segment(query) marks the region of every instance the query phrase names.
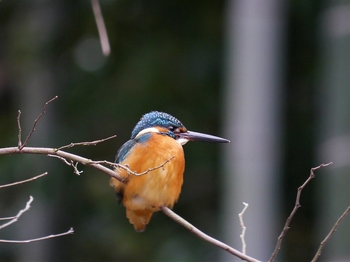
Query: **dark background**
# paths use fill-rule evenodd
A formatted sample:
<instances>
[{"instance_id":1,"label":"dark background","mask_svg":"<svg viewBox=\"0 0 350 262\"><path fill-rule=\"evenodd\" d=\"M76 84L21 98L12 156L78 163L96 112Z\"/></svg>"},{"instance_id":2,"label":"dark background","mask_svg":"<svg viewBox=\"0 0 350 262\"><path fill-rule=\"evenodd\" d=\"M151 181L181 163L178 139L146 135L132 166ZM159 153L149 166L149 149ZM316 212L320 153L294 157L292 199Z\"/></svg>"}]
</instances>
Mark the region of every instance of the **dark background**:
<instances>
[{"instance_id":1,"label":"dark background","mask_svg":"<svg viewBox=\"0 0 350 262\"><path fill-rule=\"evenodd\" d=\"M143 114L152 110L164 111L180 119L188 129L218 135L222 132L222 106L225 51L225 15L227 3L223 1L100 1L112 50L109 57L103 57L90 1L39 1L1 0L0 6L0 147L17 146L17 109L22 110L23 137L27 134L45 102L58 94L59 99L52 103L37 127L29 146L58 147L72 142L91 141L117 134L116 139L94 146L73 148L69 151L91 159L113 161L117 150L130 136L132 128ZM56 160L41 156L1 156L0 161L0 185L28 178L46 171L50 174L41 180L0 190L0 208L2 217L11 216L24 206L30 194L34 197L31 209L15 224L0 231L3 239L28 239L66 231L73 226L75 234L24 246L1 244L0 261L156 261L215 261L222 251L199 239L161 213L155 214L145 233L136 234L126 218L124 208L117 204L113 190L108 185L108 176L91 168L79 166L82 176L73 175L72 169ZM283 168L281 190L282 217L286 217L294 205L296 190L306 178L310 169L315 163L316 130L318 121L316 112L319 69L322 58L320 52L321 45L320 15L327 5L324 1L310 1L290 0L285 3L284 66L283 71L284 77L281 87L284 101ZM212 144L190 143L185 148L187 165L181 197L173 210L207 233L219 239L219 211L220 177L219 169L220 147ZM309 258L317 246L312 235L314 231L316 198L314 184L310 184L295 223L283 245L285 261L304 261Z\"/></svg>"}]
</instances>

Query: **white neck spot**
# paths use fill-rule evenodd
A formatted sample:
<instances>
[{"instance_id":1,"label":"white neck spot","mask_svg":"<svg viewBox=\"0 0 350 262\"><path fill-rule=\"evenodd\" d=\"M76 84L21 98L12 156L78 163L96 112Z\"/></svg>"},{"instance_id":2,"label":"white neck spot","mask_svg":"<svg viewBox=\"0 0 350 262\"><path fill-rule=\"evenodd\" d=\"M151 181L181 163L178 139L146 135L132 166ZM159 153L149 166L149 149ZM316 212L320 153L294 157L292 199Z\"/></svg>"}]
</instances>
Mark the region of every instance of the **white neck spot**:
<instances>
[{"instance_id":1,"label":"white neck spot","mask_svg":"<svg viewBox=\"0 0 350 262\"><path fill-rule=\"evenodd\" d=\"M147 128L142 130L136 135L135 139L136 139L142 135L148 133L152 132L159 133L159 130L153 127L149 127L151 128Z\"/></svg>"}]
</instances>

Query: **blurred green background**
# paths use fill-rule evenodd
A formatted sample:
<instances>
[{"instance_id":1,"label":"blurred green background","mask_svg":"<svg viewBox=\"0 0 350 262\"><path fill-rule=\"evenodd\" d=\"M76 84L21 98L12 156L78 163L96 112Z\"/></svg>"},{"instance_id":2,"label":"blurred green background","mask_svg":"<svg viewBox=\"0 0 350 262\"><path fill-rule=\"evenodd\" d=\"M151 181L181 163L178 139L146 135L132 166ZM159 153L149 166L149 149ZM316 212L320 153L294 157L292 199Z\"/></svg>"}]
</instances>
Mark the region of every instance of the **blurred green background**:
<instances>
[{"instance_id":1,"label":"blurred green background","mask_svg":"<svg viewBox=\"0 0 350 262\"><path fill-rule=\"evenodd\" d=\"M117 150L130 136L132 128L143 114L152 110L164 111L180 119L189 130L219 135L223 134L223 107L225 63L227 48L224 44L228 1L124 1L100 0L112 50L110 56L103 57L90 1L75 0L45 1L1 0L0 6L0 147L17 146L17 109L21 110L23 138L27 135L46 101L58 94L59 99L53 102L39 124L28 146L58 147L72 142L91 141L117 134L117 138L95 146L77 147L66 150L91 159L113 161ZM73 227L75 231L73 235L25 245L0 244L0 261L217 261L223 251L201 240L159 212L155 214L144 233L136 233L126 219L124 207L117 204L113 190L108 185L109 176L90 168L79 166L84 172L80 176L74 175L72 169L55 159L39 156L16 155L0 157L0 185L28 178L47 171L50 175L34 182L0 190L0 217L14 216L24 206L31 194L34 198L31 209L14 224L1 230L1 239L26 239L64 232ZM306 178L311 167L321 164L316 158L320 114L318 107L322 68L327 67L327 56L321 51L330 43L324 42L321 17L330 4L325 1L309 1L291 0L284 2L283 15L283 74L280 88L282 93L283 143L280 203L283 207L278 231L294 205L296 190ZM190 143L185 146L186 162L185 181L179 201L174 207L174 211L210 235L220 238L221 145ZM291 230L283 245L284 261L309 261L321 239L315 238L317 206L315 183L309 185ZM342 49L348 57L349 53L348 39ZM343 65L345 74L350 74L350 67L348 62ZM349 111L344 111L343 119L349 121Z\"/></svg>"}]
</instances>

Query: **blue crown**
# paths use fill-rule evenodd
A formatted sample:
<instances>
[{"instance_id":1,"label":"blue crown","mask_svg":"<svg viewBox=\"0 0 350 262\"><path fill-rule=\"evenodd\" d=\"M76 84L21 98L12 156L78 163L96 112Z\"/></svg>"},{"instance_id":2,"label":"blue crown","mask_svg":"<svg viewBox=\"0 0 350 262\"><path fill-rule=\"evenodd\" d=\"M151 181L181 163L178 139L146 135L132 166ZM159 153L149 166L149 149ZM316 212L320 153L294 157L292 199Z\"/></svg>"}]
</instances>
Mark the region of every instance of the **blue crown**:
<instances>
[{"instance_id":1,"label":"blue crown","mask_svg":"<svg viewBox=\"0 0 350 262\"><path fill-rule=\"evenodd\" d=\"M167 113L155 111L152 111L152 112L145 114L136 125L132 132L131 139L134 139L140 131L144 130L144 129L157 126L166 128L173 127L173 129L179 128L180 127L184 127L182 123L176 118Z\"/></svg>"}]
</instances>

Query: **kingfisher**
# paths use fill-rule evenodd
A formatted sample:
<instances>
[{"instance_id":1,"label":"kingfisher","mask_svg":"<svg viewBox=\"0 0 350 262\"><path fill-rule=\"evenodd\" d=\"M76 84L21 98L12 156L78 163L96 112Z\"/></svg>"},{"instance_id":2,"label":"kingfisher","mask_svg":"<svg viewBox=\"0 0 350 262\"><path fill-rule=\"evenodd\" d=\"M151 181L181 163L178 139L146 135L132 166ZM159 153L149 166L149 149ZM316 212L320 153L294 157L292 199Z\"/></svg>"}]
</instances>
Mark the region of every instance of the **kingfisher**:
<instances>
[{"instance_id":1,"label":"kingfisher","mask_svg":"<svg viewBox=\"0 0 350 262\"><path fill-rule=\"evenodd\" d=\"M187 130L185 126L176 118L169 114L163 112L153 111L144 115L136 125L131 134L131 139L124 143L117 152L115 163L119 164L128 169L118 167L115 170L123 180L123 183L115 178L110 178L110 185L115 189L118 200L123 203L126 209L126 215L129 221L137 232L143 232L150 220L154 212L159 211L162 206L173 208L174 204L178 200L183 182L183 176L185 168L185 160L183 146L189 141L196 141L226 143L230 142L229 140L219 137Z\"/></svg>"}]
</instances>

